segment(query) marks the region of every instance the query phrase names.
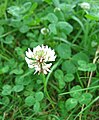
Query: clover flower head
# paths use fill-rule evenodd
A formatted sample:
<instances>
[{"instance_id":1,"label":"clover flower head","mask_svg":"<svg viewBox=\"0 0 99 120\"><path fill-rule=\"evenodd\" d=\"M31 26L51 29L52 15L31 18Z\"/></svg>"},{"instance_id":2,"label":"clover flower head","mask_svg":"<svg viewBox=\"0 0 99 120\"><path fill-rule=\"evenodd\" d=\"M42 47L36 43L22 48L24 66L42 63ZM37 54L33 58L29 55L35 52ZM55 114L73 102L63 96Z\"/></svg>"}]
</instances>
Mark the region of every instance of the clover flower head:
<instances>
[{"instance_id":1,"label":"clover flower head","mask_svg":"<svg viewBox=\"0 0 99 120\"><path fill-rule=\"evenodd\" d=\"M62 11L61 10L59 7L55 7L54 12L58 11Z\"/></svg>"},{"instance_id":2,"label":"clover flower head","mask_svg":"<svg viewBox=\"0 0 99 120\"><path fill-rule=\"evenodd\" d=\"M25 59L27 63L29 68L34 68L35 69L35 73L33 74L38 73L41 74L39 73L48 74L46 73L50 72L50 68L52 64L52 63L50 62L55 61L56 58L55 51L48 47L47 44L45 47L44 45L40 46L39 45L32 50L34 51L29 50L31 49L29 47L27 52L26 50L26 55Z\"/></svg>"},{"instance_id":3,"label":"clover flower head","mask_svg":"<svg viewBox=\"0 0 99 120\"><path fill-rule=\"evenodd\" d=\"M44 28L41 29L41 34L43 35L47 35L49 33L49 29L44 27Z\"/></svg>"},{"instance_id":4,"label":"clover flower head","mask_svg":"<svg viewBox=\"0 0 99 120\"><path fill-rule=\"evenodd\" d=\"M84 3L79 4L81 8L85 10L89 10L90 8L90 4L86 2L82 2Z\"/></svg>"}]
</instances>

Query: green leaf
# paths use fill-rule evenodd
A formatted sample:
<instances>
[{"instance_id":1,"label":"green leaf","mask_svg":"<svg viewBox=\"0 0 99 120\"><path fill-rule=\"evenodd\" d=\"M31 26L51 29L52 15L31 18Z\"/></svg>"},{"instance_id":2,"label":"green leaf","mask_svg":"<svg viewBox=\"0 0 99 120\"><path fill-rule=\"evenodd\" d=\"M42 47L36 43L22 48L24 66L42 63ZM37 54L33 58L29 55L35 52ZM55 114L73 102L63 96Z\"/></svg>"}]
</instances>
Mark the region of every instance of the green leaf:
<instances>
[{"instance_id":1,"label":"green leaf","mask_svg":"<svg viewBox=\"0 0 99 120\"><path fill-rule=\"evenodd\" d=\"M32 83L33 80L31 78L32 73L33 75L34 69L28 69L30 70L27 69L22 76L16 76L15 81L17 84L21 84L21 80L23 82L23 86L24 85L28 84L29 81L30 84L30 80ZM28 82L25 81L27 80ZM22 67L21 65L20 67Z\"/></svg>"},{"instance_id":2,"label":"green leaf","mask_svg":"<svg viewBox=\"0 0 99 120\"><path fill-rule=\"evenodd\" d=\"M3 74L8 72L9 70L9 66L5 66L0 69L0 74Z\"/></svg>"},{"instance_id":3,"label":"green leaf","mask_svg":"<svg viewBox=\"0 0 99 120\"><path fill-rule=\"evenodd\" d=\"M64 77L64 81L66 82L70 82L74 80L74 75L70 73L66 74Z\"/></svg>"},{"instance_id":4,"label":"green leaf","mask_svg":"<svg viewBox=\"0 0 99 120\"><path fill-rule=\"evenodd\" d=\"M61 21L57 23L57 28L62 31L66 33L64 34L68 34L67 35L71 33L73 31L73 27L67 22Z\"/></svg>"},{"instance_id":5,"label":"green leaf","mask_svg":"<svg viewBox=\"0 0 99 120\"><path fill-rule=\"evenodd\" d=\"M71 56L71 50L70 46L66 45L68 44L61 43L61 44L56 47L58 48L56 48L58 53L61 58L66 59L70 58Z\"/></svg>"},{"instance_id":6,"label":"green leaf","mask_svg":"<svg viewBox=\"0 0 99 120\"><path fill-rule=\"evenodd\" d=\"M6 106L10 103L10 101L8 97L6 96L5 96L0 100L0 104L2 104Z\"/></svg>"},{"instance_id":7,"label":"green leaf","mask_svg":"<svg viewBox=\"0 0 99 120\"><path fill-rule=\"evenodd\" d=\"M57 103L59 109L62 116L62 117L66 118L64 117L69 115L68 114L65 107L65 101L63 100L59 100Z\"/></svg>"},{"instance_id":8,"label":"green leaf","mask_svg":"<svg viewBox=\"0 0 99 120\"><path fill-rule=\"evenodd\" d=\"M79 102L82 106L82 104L86 104L86 105L90 103L92 98L92 95L89 93L83 93L81 97L79 98Z\"/></svg>"},{"instance_id":9,"label":"green leaf","mask_svg":"<svg viewBox=\"0 0 99 120\"><path fill-rule=\"evenodd\" d=\"M49 28L50 32L56 35L57 33L57 32L55 24L49 24Z\"/></svg>"},{"instance_id":10,"label":"green leaf","mask_svg":"<svg viewBox=\"0 0 99 120\"><path fill-rule=\"evenodd\" d=\"M28 96L27 98L26 96L25 103L26 105L30 107L34 105L35 103L35 98L32 96Z\"/></svg>"},{"instance_id":11,"label":"green leaf","mask_svg":"<svg viewBox=\"0 0 99 120\"><path fill-rule=\"evenodd\" d=\"M32 10L28 12L30 13L34 13L32 12L38 7L38 3L36 2L35 1L32 5L30 10ZM38 1L41 2L43 1Z\"/></svg>"},{"instance_id":12,"label":"green leaf","mask_svg":"<svg viewBox=\"0 0 99 120\"><path fill-rule=\"evenodd\" d=\"M57 7L58 7L60 3L59 0L52 0L54 5Z\"/></svg>"},{"instance_id":13,"label":"green leaf","mask_svg":"<svg viewBox=\"0 0 99 120\"><path fill-rule=\"evenodd\" d=\"M8 35L5 39L4 43L9 44L11 44L13 42L14 38L12 35Z\"/></svg>"},{"instance_id":14,"label":"green leaf","mask_svg":"<svg viewBox=\"0 0 99 120\"><path fill-rule=\"evenodd\" d=\"M31 32L29 32L25 35L29 38L35 38L35 34ZM28 40L26 39L24 40L28 42Z\"/></svg>"},{"instance_id":15,"label":"green leaf","mask_svg":"<svg viewBox=\"0 0 99 120\"><path fill-rule=\"evenodd\" d=\"M24 88L24 86L22 85L16 85L13 87L13 91L17 92L21 92Z\"/></svg>"},{"instance_id":16,"label":"green leaf","mask_svg":"<svg viewBox=\"0 0 99 120\"><path fill-rule=\"evenodd\" d=\"M29 27L26 25L25 25L21 26L22 27L18 30L22 33L25 33L29 31Z\"/></svg>"},{"instance_id":17,"label":"green leaf","mask_svg":"<svg viewBox=\"0 0 99 120\"><path fill-rule=\"evenodd\" d=\"M26 85L26 90L31 91L33 91L34 87L32 82L31 85L30 83L27 87Z\"/></svg>"},{"instance_id":18,"label":"green leaf","mask_svg":"<svg viewBox=\"0 0 99 120\"><path fill-rule=\"evenodd\" d=\"M54 10L55 13L58 18L59 21L65 21L65 17L63 11L62 13L61 9L56 7ZM60 9L60 10L59 11L59 9ZM66 34L65 33L65 35L66 35Z\"/></svg>"},{"instance_id":19,"label":"green leaf","mask_svg":"<svg viewBox=\"0 0 99 120\"><path fill-rule=\"evenodd\" d=\"M55 71L54 75L56 79L62 79L64 75L62 70L59 69Z\"/></svg>"},{"instance_id":20,"label":"green leaf","mask_svg":"<svg viewBox=\"0 0 99 120\"><path fill-rule=\"evenodd\" d=\"M28 22L30 26L32 24L34 23L31 23L32 22L36 23L32 20L32 17L29 17L33 15L31 14L33 14L35 9L36 9L38 5L37 1L38 2L37 0L36 2L34 1L32 5L29 5L32 6L28 9L26 10L29 11L25 14L24 19L25 21L26 19L26 23L28 18L28 20L31 19L30 22L30 23ZM39 3L40 3L41 2L39 2ZM29 7L30 6L28 6L28 7ZM24 8L24 7L23 6L23 8Z\"/></svg>"},{"instance_id":21,"label":"green leaf","mask_svg":"<svg viewBox=\"0 0 99 120\"><path fill-rule=\"evenodd\" d=\"M62 89L65 87L65 83L63 79L59 79L58 81L59 83L59 88Z\"/></svg>"},{"instance_id":22,"label":"green leaf","mask_svg":"<svg viewBox=\"0 0 99 120\"><path fill-rule=\"evenodd\" d=\"M65 108L66 106L67 111L69 111L76 107L77 104L77 100L73 98L69 98L65 103Z\"/></svg>"},{"instance_id":23,"label":"green leaf","mask_svg":"<svg viewBox=\"0 0 99 120\"><path fill-rule=\"evenodd\" d=\"M41 79L38 79L36 83L38 84L42 84L43 83Z\"/></svg>"},{"instance_id":24,"label":"green leaf","mask_svg":"<svg viewBox=\"0 0 99 120\"><path fill-rule=\"evenodd\" d=\"M96 69L96 65L92 63L86 63L85 61L81 60L79 60L78 62L79 68L78 66L78 70L82 71L86 71L90 72L91 71L95 71Z\"/></svg>"},{"instance_id":25,"label":"green leaf","mask_svg":"<svg viewBox=\"0 0 99 120\"><path fill-rule=\"evenodd\" d=\"M33 48L35 47L40 43L36 42L31 42L30 47Z\"/></svg>"},{"instance_id":26,"label":"green leaf","mask_svg":"<svg viewBox=\"0 0 99 120\"><path fill-rule=\"evenodd\" d=\"M20 22L20 20L13 20L12 18L10 25L15 28L19 29L22 25L24 23Z\"/></svg>"},{"instance_id":27,"label":"green leaf","mask_svg":"<svg viewBox=\"0 0 99 120\"><path fill-rule=\"evenodd\" d=\"M1 25L0 27L0 34L1 36L4 32L4 29Z\"/></svg>"},{"instance_id":28,"label":"green leaf","mask_svg":"<svg viewBox=\"0 0 99 120\"><path fill-rule=\"evenodd\" d=\"M96 64L90 63L88 64L87 65L87 69L86 67L87 71L91 72L89 71L95 71L96 69Z\"/></svg>"},{"instance_id":29,"label":"green leaf","mask_svg":"<svg viewBox=\"0 0 99 120\"><path fill-rule=\"evenodd\" d=\"M27 46L29 45L29 40L25 39L24 38L21 42L22 45Z\"/></svg>"},{"instance_id":30,"label":"green leaf","mask_svg":"<svg viewBox=\"0 0 99 120\"><path fill-rule=\"evenodd\" d=\"M23 55L23 51L22 48L18 47L16 47L15 50L19 56L22 56Z\"/></svg>"},{"instance_id":31,"label":"green leaf","mask_svg":"<svg viewBox=\"0 0 99 120\"><path fill-rule=\"evenodd\" d=\"M76 91L82 89L81 86L77 85L73 87L70 89L71 94L70 92L70 96L74 98L78 98L81 97L82 93L82 91Z\"/></svg>"},{"instance_id":32,"label":"green leaf","mask_svg":"<svg viewBox=\"0 0 99 120\"><path fill-rule=\"evenodd\" d=\"M20 13L23 14L27 12L30 8L32 4L31 2L27 2L25 3L24 3L20 9Z\"/></svg>"},{"instance_id":33,"label":"green leaf","mask_svg":"<svg viewBox=\"0 0 99 120\"><path fill-rule=\"evenodd\" d=\"M37 101L34 105L33 110L34 108L34 112L37 112L35 113L39 112L40 108L40 103L38 102Z\"/></svg>"},{"instance_id":34,"label":"green leaf","mask_svg":"<svg viewBox=\"0 0 99 120\"><path fill-rule=\"evenodd\" d=\"M0 115L0 118L1 120L5 118L4 117Z\"/></svg>"},{"instance_id":35,"label":"green leaf","mask_svg":"<svg viewBox=\"0 0 99 120\"><path fill-rule=\"evenodd\" d=\"M59 69L55 71L54 75L56 79L57 79L59 84L59 88L61 89L65 87L65 80L64 82L63 77L64 75L62 70Z\"/></svg>"},{"instance_id":36,"label":"green leaf","mask_svg":"<svg viewBox=\"0 0 99 120\"><path fill-rule=\"evenodd\" d=\"M10 95L12 91L12 87L9 85L4 85L3 88L2 95Z\"/></svg>"},{"instance_id":37,"label":"green leaf","mask_svg":"<svg viewBox=\"0 0 99 120\"><path fill-rule=\"evenodd\" d=\"M25 76L27 77L24 77L23 81L23 85L29 85L27 84L31 83L32 80L31 79L29 76Z\"/></svg>"},{"instance_id":38,"label":"green leaf","mask_svg":"<svg viewBox=\"0 0 99 120\"><path fill-rule=\"evenodd\" d=\"M57 23L58 21L58 20L57 16L53 13L49 13L47 16L47 20L52 23Z\"/></svg>"},{"instance_id":39,"label":"green leaf","mask_svg":"<svg viewBox=\"0 0 99 120\"><path fill-rule=\"evenodd\" d=\"M10 71L15 68L16 68L17 64L16 59L12 58L11 57L8 63L10 70Z\"/></svg>"},{"instance_id":40,"label":"green leaf","mask_svg":"<svg viewBox=\"0 0 99 120\"><path fill-rule=\"evenodd\" d=\"M16 76L15 81L16 84L23 85L23 82L24 78L19 76Z\"/></svg>"},{"instance_id":41,"label":"green leaf","mask_svg":"<svg viewBox=\"0 0 99 120\"><path fill-rule=\"evenodd\" d=\"M98 21L99 19L99 17L96 15L86 14L85 17L91 20L95 20Z\"/></svg>"},{"instance_id":42,"label":"green leaf","mask_svg":"<svg viewBox=\"0 0 99 120\"><path fill-rule=\"evenodd\" d=\"M7 12L16 17L19 17L20 13L20 7L16 6L12 6L8 8Z\"/></svg>"},{"instance_id":43,"label":"green leaf","mask_svg":"<svg viewBox=\"0 0 99 120\"><path fill-rule=\"evenodd\" d=\"M78 63L79 66L85 68L86 68L87 64L86 61L82 60L79 60Z\"/></svg>"},{"instance_id":44,"label":"green leaf","mask_svg":"<svg viewBox=\"0 0 99 120\"><path fill-rule=\"evenodd\" d=\"M22 16L22 14L26 13L30 8L32 4L30 3L32 2L28 2L24 3L22 6L18 7L20 6L12 6L8 8L7 12L11 14L13 16L18 17Z\"/></svg>"},{"instance_id":45,"label":"green leaf","mask_svg":"<svg viewBox=\"0 0 99 120\"><path fill-rule=\"evenodd\" d=\"M42 0L44 1L49 4L52 4L52 0ZM40 1L41 1L41 0L40 0Z\"/></svg>"},{"instance_id":46,"label":"green leaf","mask_svg":"<svg viewBox=\"0 0 99 120\"><path fill-rule=\"evenodd\" d=\"M89 58L88 57L85 53L81 52L78 53L74 55L73 55L72 59L76 61L74 62L78 62L79 60L83 60L87 62L89 62Z\"/></svg>"},{"instance_id":47,"label":"green leaf","mask_svg":"<svg viewBox=\"0 0 99 120\"><path fill-rule=\"evenodd\" d=\"M67 72L68 73L75 73L77 70L77 68L74 63L70 60L67 60L63 62L62 65L62 70Z\"/></svg>"},{"instance_id":48,"label":"green leaf","mask_svg":"<svg viewBox=\"0 0 99 120\"><path fill-rule=\"evenodd\" d=\"M70 18L71 16L68 16L72 14L71 12L73 12L73 8L76 6L74 4L67 4L67 3L65 3L65 2L61 3L59 6L62 11L65 12L66 15L65 17L67 17L65 18L66 19L66 18ZM68 15L68 14L70 14Z\"/></svg>"},{"instance_id":49,"label":"green leaf","mask_svg":"<svg viewBox=\"0 0 99 120\"><path fill-rule=\"evenodd\" d=\"M36 91L35 96L36 101L41 101L44 97L44 96L43 92L37 92Z\"/></svg>"},{"instance_id":50,"label":"green leaf","mask_svg":"<svg viewBox=\"0 0 99 120\"><path fill-rule=\"evenodd\" d=\"M23 69L19 68L13 70L9 73L12 74L14 74L19 75L23 73L24 72Z\"/></svg>"},{"instance_id":51,"label":"green leaf","mask_svg":"<svg viewBox=\"0 0 99 120\"><path fill-rule=\"evenodd\" d=\"M25 92L23 93L25 97L29 96L31 96L29 95L34 96L34 92L26 90L27 91L23 91Z\"/></svg>"}]
</instances>

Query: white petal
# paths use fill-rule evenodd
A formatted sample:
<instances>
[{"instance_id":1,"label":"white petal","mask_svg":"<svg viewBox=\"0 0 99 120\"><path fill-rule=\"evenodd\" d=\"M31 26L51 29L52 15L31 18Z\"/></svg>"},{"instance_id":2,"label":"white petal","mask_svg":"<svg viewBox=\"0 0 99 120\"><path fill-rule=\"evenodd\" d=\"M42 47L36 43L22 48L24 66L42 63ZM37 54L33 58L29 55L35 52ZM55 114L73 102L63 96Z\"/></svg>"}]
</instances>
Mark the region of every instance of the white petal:
<instances>
[{"instance_id":1,"label":"white petal","mask_svg":"<svg viewBox=\"0 0 99 120\"><path fill-rule=\"evenodd\" d=\"M41 69L39 65L34 65L35 71L34 75L35 74L38 72L40 73L41 71Z\"/></svg>"},{"instance_id":2,"label":"white petal","mask_svg":"<svg viewBox=\"0 0 99 120\"><path fill-rule=\"evenodd\" d=\"M48 32L49 34L49 29L45 28L42 28L41 30L41 34L46 35Z\"/></svg>"},{"instance_id":3,"label":"white petal","mask_svg":"<svg viewBox=\"0 0 99 120\"><path fill-rule=\"evenodd\" d=\"M28 58L32 58L33 57L33 53L28 47L28 51L26 51L26 55Z\"/></svg>"},{"instance_id":4,"label":"white petal","mask_svg":"<svg viewBox=\"0 0 99 120\"><path fill-rule=\"evenodd\" d=\"M44 71L49 71L47 72L51 71L48 69L51 67L52 63L48 64L46 64L42 65L43 72Z\"/></svg>"},{"instance_id":5,"label":"white petal","mask_svg":"<svg viewBox=\"0 0 99 120\"><path fill-rule=\"evenodd\" d=\"M44 72L42 73L47 74L47 71L45 70L42 71Z\"/></svg>"},{"instance_id":6,"label":"white petal","mask_svg":"<svg viewBox=\"0 0 99 120\"><path fill-rule=\"evenodd\" d=\"M32 64L33 62L33 60L28 59L30 58L25 57L25 59L28 64Z\"/></svg>"},{"instance_id":7,"label":"white petal","mask_svg":"<svg viewBox=\"0 0 99 120\"><path fill-rule=\"evenodd\" d=\"M29 69L30 68L34 68L34 66L30 64L28 64Z\"/></svg>"},{"instance_id":8,"label":"white petal","mask_svg":"<svg viewBox=\"0 0 99 120\"><path fill-rule=\"evenodd\" d=\"M53 63L48 63L50 64L46 64L47 68L50 68L52 64Z\"/></svg>"}]
</instances>

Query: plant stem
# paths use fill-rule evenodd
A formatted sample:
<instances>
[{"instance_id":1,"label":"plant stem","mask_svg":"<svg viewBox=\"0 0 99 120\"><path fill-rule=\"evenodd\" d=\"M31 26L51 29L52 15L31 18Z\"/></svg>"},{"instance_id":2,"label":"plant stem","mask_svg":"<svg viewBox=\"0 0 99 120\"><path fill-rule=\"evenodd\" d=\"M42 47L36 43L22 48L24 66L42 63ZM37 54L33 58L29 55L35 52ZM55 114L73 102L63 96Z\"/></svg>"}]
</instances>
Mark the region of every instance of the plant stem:
<instances>
[{"instance_id":1,"label":"plant stem","mask_svg":"<svg viewBox=\"0 0 99 120\"><path fill-rule=\"evenodd\" d=\"M90 87L85 88L81 89L68 92L58 94L60 95L58 96L60 96L72 93L77 92L83 91L87 90L85 91L92 89L99 88L99 84L98 86Z\"/></svg>"},{"instance_id":2,"label":"plant stem","mask_svg":"<svg viewBox=\"0 0 99 120\"><path fill-rule=\"evenodd\" d=\"M80 83L80 84L84 89L84 86L79 76L78 71L76 74Z\"/></svg>"},{"instance_id":3,"label":"plant stem","mask_svg":"<svg viewBox=\"0 0 99 120\"><path fill-rule=\"evenodd\" d=\"M44 91L47 97L51 104L54 109L55 107L54 106L55 102L53 101L52 100L48 93L47 88L47 84L52 72L58 67L56 66L59 66L61 64L62 60L60 58L59 60L51 69L51 73L50 71L46 78L45 79L45 75L43 74L42 74L44 86Z\"/></svg>"},{"instance_id":4,"label":"plant stem","mask_svg":"<svg viewBox=\"0 0 99 120\"><path fill-rule=\"evenodd\" d=\"M54 103L48 93L47 88L47 84L46 79L44 74L42 74L44 86L44 93L46 94L47 98L51 104L54 109Z\"/></svg>"}]
</instances>

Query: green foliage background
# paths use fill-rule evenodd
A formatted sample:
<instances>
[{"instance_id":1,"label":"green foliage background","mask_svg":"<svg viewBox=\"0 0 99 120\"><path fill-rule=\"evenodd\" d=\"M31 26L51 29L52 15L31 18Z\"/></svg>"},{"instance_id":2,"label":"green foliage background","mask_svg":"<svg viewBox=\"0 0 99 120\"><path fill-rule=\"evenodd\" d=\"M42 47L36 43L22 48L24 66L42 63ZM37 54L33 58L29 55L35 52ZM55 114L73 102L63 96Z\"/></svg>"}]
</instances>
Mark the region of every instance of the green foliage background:
<instances>
[{"instance_id":1,"label":"green foliage background","mask_svg":"<svg viewBox=\"0 0 99 120\"><path fill-rule=\"evenodd\" d=\"M79 118L79 120L99 120L99 93L99 42L99 4L98 0L86 0L90 5L90 10L85 10L80 7L80 3L85 2L82 0L15 0L1 0L0 3L0 120L75 120ZM56 51L57 58L53 65L51 71L48 75L44 76L36 74L34 76L34 69L29 69L24 58L25 58L25 52L29 47L31 50L38 45L43 45L41 44L47 45ZM50 101L44 90L43 77L45 77L46 89L51 99ZM49 32L44 35L40 32L43 27L49 29Z\"/></svg>"}]
</instances>

